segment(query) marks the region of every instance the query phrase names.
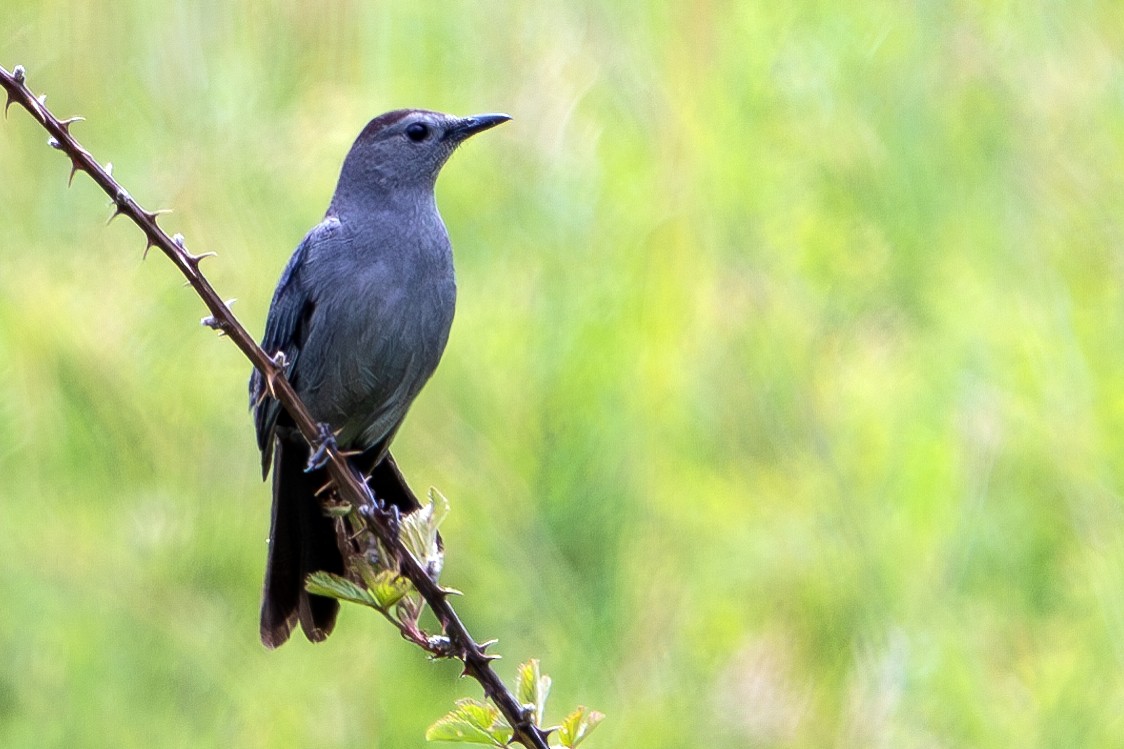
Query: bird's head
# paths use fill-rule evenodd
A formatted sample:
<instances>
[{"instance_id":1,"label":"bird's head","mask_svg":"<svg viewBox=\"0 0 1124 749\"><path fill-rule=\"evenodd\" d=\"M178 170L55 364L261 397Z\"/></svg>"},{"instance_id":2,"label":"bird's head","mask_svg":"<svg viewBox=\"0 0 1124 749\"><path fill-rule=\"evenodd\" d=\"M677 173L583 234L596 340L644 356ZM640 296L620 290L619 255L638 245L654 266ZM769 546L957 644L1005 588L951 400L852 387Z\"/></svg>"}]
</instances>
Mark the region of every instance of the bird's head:
<instances>
[{"instance_id":1,"label":"bird's head","mask_svg":"<svg viewBox=\"0 0 1124 749\"><path fill-rule=\"evenodd\" d=\"M456 148L470 136L496 126L512 118L505 114L483 114L467 117L460 117L427 110L405 109L385 113L370 121L357 138L346 158L342 169L335 202L346 196L375 195L387 191L419 189L431 191L442 167Z\"/></svg>"}]
</instances>

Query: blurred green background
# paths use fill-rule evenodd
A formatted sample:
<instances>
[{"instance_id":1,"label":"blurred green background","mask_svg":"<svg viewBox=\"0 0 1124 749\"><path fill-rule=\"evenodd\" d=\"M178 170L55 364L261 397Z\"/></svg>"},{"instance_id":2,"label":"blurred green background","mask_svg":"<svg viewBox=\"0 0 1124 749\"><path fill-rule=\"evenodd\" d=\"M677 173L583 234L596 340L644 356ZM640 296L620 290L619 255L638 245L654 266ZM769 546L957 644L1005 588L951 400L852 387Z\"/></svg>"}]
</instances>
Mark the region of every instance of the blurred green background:
<instances>
[{"instance_id":1,"label":"blurred green background","mask_svg":"<svg viewBox=\"0 0 1124 749\"><path fill-rule=\"evenodd\" d=\"M556 680L548 718L585 703L609 715L587 747L1099 747L1124 745L1124 316L1124 6L1116 2L963 2L417 3L5 2L0 15L0 65L21 65L58 114L88 117L74 132L147 208L175 208L163 223L197 251L220 251L204 270L257 336L275 282L292 248L325 211L345 150L369 117L398 106L513 113L515 121L468 144L445 170L437 194L456 249L461 299L448 353L395 443L399 460L416 487L436 486L451 498L445 582L466 592L458 607L478 638L499 637L503 677L533 655ZM67 164L25 112L12 109L0 141L0 747L422 747L424 729L462 696L480 696L451 663L429 663L375 616L349 609L325 645L297 640L270 654L257 641L257 616L269 510L245 400L248 366L234 347L197 324L205 310L162 256L141 261L142 236L124 220L104 227L109 201L83 176L67 191Z\"/></svg>"}]
</instances>

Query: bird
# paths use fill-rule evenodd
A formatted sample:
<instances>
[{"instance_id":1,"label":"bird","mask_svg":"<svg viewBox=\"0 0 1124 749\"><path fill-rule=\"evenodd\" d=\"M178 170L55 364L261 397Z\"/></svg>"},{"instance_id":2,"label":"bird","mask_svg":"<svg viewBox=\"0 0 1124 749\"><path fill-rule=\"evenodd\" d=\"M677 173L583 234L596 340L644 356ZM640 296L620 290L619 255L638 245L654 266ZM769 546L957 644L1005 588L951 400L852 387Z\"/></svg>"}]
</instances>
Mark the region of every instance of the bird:
<instances>
[{"instance_id":1,"label":"bird","mask_svg":"<svg viewBox=\"0 0 1124 749\"><path fill-rule=\"evenodd\" d=\"M288 260L271 301L261 346L275 361L321 428L364 476L376 497L406 513L420 506L388 449L415 398L434 372L446 346L454 314L456 291L452 247L435 199L435 180L449 157L468 138L512 119L504 113L462 117L421 109L399 109L375 117L361 131L344 160L333 196L323 220L309 231ZM315 456L259 370L253 370L248 389L264 479L273 471L271 520L260 616L260 638L270 650L285 643L298 623L309 641L321 642L334 630L339 604L335 599L311 594L304 589L306 575L316 571L345 574L345 563L337 542L336 520L326 515L317 492L329 481L325 467L309 459Z\"/></svg>"}]
</instances>

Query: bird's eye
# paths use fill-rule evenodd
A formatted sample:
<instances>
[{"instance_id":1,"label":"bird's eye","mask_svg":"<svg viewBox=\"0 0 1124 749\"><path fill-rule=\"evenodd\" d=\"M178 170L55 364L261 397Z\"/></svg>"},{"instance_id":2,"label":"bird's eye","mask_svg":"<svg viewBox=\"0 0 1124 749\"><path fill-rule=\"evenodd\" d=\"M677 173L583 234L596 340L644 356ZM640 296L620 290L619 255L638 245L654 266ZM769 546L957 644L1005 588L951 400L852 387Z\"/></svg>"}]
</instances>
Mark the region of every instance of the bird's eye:
<instances>
[{"instance_id":1,"label":"bird's eye","mask_svg":"<svg viewBox=\"0 0 1124 749\"><path fill-rule=\"evenodd\" d=\"M425 124L419 123L413 123L406 128L405 132L408 138L414 142L420 142L426 139L429 134L429 129Z\"/></svg>"}]
</instances>

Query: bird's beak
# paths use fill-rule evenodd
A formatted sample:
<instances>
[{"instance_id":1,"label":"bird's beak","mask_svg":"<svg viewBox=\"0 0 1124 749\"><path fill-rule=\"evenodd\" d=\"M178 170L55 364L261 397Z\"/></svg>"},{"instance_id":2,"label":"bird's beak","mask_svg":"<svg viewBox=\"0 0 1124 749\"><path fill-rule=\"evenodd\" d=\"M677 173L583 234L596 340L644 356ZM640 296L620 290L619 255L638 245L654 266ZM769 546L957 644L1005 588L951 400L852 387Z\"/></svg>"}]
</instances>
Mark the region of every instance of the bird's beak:
<instances>
[{"instance_id":1,"label":"bird's beak","mask_svg":"<svg viewBox=\"0 0 1124 749\"><path fill-rule=\"evenodd\" d=\"M454 122L451 126L447 128L444 137L448 139L463 140L473 135L487 130L512 119L509 115L500 113L492 113L488 114L481 114L463 118Z\"/></svg>"}]
</instances>

